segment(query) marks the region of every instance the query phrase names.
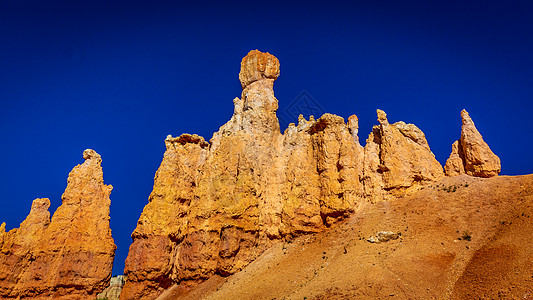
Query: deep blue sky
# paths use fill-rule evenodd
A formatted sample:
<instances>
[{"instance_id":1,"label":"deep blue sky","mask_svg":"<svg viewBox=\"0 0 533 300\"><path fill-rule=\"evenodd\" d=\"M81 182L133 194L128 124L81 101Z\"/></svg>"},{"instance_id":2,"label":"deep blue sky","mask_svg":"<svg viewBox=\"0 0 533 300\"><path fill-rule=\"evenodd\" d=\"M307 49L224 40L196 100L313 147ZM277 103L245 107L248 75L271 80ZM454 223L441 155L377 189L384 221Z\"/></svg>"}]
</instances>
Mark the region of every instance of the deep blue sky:
<instances>
[{"instance_id":1,"label":"deep blue sky","mask_svg":"<svg viewBox=\"0 0 533 300\"><path fill-rule=\"evenodd\" d=\"M306 91L324 111L346 117L356 113L360 120L360 139L364 142L376 121L376 108L385 109L392 123L400 120L415 124L424 131L438 160L444 164L453 143L460 135L460 110L466 107L487 142L502 161L502 174L511 175L533 173L533 157L529 152L533 145L530 123L533 106L533 1L353 1L349 5L340 3L259 1L214 3L195 1L48 1L0 0L0 192L0 222L6 222L8 230L18 226L28 214L33 198L46 197L51 199L53 212L60 204L69 171L83 161L82 150L92 148L102 155L105 183L115 186L111 196L111 225L117 248L114 273L121 273L131 240L130 235L152 189L153 178L164 154L166 134L197 133L208 139L231 117L233 110L232 98L240 96L241 89L238 77L241 58L251 49L271 52L281 61L281 75L274 86L280 105L278 114L288 121L297 121L286 111L302 91Z\"/></svg>"}]
</instances>

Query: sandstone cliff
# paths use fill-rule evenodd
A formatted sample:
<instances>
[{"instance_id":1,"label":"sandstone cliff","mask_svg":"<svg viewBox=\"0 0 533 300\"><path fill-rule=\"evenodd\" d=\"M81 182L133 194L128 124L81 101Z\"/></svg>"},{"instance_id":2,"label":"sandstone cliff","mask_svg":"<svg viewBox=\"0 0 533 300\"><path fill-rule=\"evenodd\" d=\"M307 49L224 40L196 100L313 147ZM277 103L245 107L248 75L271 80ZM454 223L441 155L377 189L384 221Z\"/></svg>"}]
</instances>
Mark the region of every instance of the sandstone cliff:
<instances>
[{"instance_id":1,"label":"sandstone cliff","mask_svg":"<svg viewBox=\"0 0 533 300\"><path fill-rule=\"evenodd\" d=\"M75 167L69 174L67 187L62 197L62 204L54 214L51 220L48 209L50 205L49 199L37 199L33 201L30 213L19 227L6 233L4 223L0 228L0 298L33 299L94 299L97 293L104 289L111 275L112 264L116 247L113 241L109 224L109 211L110 201L109 196L113 186L103 184L103 175L100 155L92 150L85 150L83 154L85 162Z\"/></svg>"},{"instance_id":2,"label":"sandstone cliff","mask_svg":"<svg viewBox=\"0 0 533 300\"><path fill-rule=\"evenodd\" d=\"M378 202L408 195L426 185L444 177L443 169L434 156L422 131L414 125L401 122L390 124L384 112L378 109L379 125L375 126L364 148L359 144L357 116L351 116L346 123L342 117L326 113L318 119L300 117L297 124L290 124L282 135L276 113L278 102L274 95L273 85L279 74L279 62L274 56L254 50L242 59L239 77L243 90L240 98L234 98L234 114L207 143L203 137L187 134L176 137L168 136L165 141L166 149L162 162L155 176L153 190L132 235L133 240L125 266L125 274L128 278L120 299L153 299L164 290L177 283L185 287L195 285L215 275L227 276L240 270L278 240L288 240L302 234L319 232L350 215L365 202Z\"/></svg>"},{"instance_id":3,"label":"sandstone cliff","mask_svg":"<svg viewBox=\"0 0 533 300\"><path fill-rule=\"evenodd\" d=\"M446 175L453 176L465 173L472 176L481 177L491 177L496 176L500 173L501 169L500 161L499 157L495 155L484 141L481 135L475 126L467 111L461 111L462 125L461 138L452 145L452 151L445 165Z\"/></svg>"}]
</instances>

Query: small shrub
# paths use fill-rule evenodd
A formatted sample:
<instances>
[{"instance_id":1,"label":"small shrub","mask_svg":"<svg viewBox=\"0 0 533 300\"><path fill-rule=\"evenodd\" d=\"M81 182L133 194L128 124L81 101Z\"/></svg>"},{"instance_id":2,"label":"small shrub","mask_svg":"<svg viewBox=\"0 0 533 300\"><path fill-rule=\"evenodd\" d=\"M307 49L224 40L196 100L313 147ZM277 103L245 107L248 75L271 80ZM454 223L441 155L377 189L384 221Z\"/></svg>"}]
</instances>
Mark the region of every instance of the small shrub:
<instances>
[{"instance_id":1,"label":"small shrub","mask_svg":"<svg viewBox=\"0 0 533 300\"><path fill-rule=\"evenodd\" d=\"M471 239L472 237L470 232L466 231L464 231L462 236L458 239L466 240L467 241L471 241Z\"/></svg>"}]
</instances>

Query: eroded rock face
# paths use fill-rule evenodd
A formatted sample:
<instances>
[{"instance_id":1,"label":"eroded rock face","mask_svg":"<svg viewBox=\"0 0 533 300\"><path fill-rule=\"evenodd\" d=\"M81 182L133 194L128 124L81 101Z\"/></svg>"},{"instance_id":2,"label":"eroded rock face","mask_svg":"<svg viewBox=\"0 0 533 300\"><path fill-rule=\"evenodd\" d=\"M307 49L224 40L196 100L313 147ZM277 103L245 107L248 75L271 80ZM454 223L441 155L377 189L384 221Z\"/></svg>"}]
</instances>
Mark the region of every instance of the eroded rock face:
<instances>
[{"instance_id":1,"label":"eroded rock face","mask_svg":"<svg viewBox=\"0 0 533 300\"><path fill-rule=\"evenodd\" d=\"M118 300L120 299L120 295L123 287L126 281L126 277L122 275L121 275L116 276L111 278L109 286L103 291L97 295L96 299Z\"/></svg>"},{"instance_id":2,"label":"eroded rock face","mask_svg":"<svg viewBox=\"0 0 533 300\"><path fill-rule=\"evenodd\" d=\"M243 59L239 76L243 90L240 98L234 98L234 113L231 119L214 134L209 143L197 135L184 134L176 138L169 136L165 141L166 149L162 163L155 176L154 188L132 235L133 240L124 271L128 279L120 299L153 299L172 285L193 286L216 274L224 276L232 274L240 270L278 240L289 239L302 234L320 232L355 211L363 201L377 202L405 196L444 176L443 168L435 158L422 131L414 125L401 122L390 124L385 113L378 109L379 125L375 126L364 148L359 144L357 115L349 117L347 122L341 117L326 113L318 119L299 117L298 124L290 124L282 135L276 113L279 104L273 93L273 84L279 73L279 61L272 55L253 50Z\"/></svg>"},{"instance_id":3,"label":"eroded rock face","mask_svg":"<svg viewBox=\"0 0 533 300\"><path fill-rule=\"evenodd\" d=\"M464 153L459 139L452 144L452 150L450 155L446 162L444 169L447 176L454 176L458 175L465 174L464 163Z\"/></svg>"},{"instance_id":4,"label":"eroded rock face","mask_svg":"<svg viewBox=\"0 0 533 300\"><path fill-rule=\"evenodd\" d=\"M109 221L110 194L112 186L104 184L100 155L89 149L84 152L85 163L75 167L69 174L67 187L62 197L63 203L57 210L51 220L49 211L50 201L46 198L34 200L29 214L19 227L5 233L5 223L0 228L0 294L1 298L62 299L90 299L95 297L97 293L104 289L111 275L112 265L116 247L111 236Z\"/></svg>"},{"instance_id":5,"label":"eroded rock face","mask_svg":"<svg viewBox=\"0 0 533 300\"><path fill-rule=\"evenodd\" d=\"M247 86L256 81L268 78L269 79L276 80L280 73L279 64L278 59L274 56L268 53L263 53L257 50L252 50L244 57L241 63L241 69L239 74L239 78L241 85L243 89Z\"/></svg>"},{"instance_id":6,"label":"eroded rock face","mask_svg":"<svg viewBox=\"0 0 533 300\"><path fill-rule=\"evenodd\" d=\"M466 110L461 111L462 123L462 127L461 138L452 145L452 151L449 158L446 163L445 167L446 175L451 176L459 175L465 173L472 176L481 177L490 177L497 176L501 170L500 158L493 153L476 128L474 123Z\"/></svg>"},{"instance_id":7,"label":"eroded rock face","mask_svg":"<svg viewBox=\"0 0 533 300\"><path fill-rule=\"evenodd\" d=\"M367 141L364 152L364 183L365 195L369 201L375 202L383 200L388 200L394 197L401 197L412 191L416 190L421 186L439 179L444 176L442 167L433 154L422 131L413 124L407 124L401 121L393 124L389 124L386 113L381 110L377 110L379 125L375 126Z\"/></svg>"},{"instance_id":8,"label":"eroded rock face","mask_svg":"<svg viewBox=\"0 0 533 300\"><path fill-rule=\"evenodd\" d=\"M357 117L352 117L350 130L341 117L327 114L315 121L312 117L307 121L302 115L297 126L292 123L282 136L276 114L278 102L273 93L273 84L279 73L279 61L272 55L253 50L243 59L239 76L243 89L241 97L234 99L234 113L231 119L214 134L209 144L200 137L186 134L177 138L167 137L164 158L155 178L154 189L132 235L133 240L124 270L128 278L120 299L152 299L173 283L195 284L215 274L226 275L235 273L254 259L276 240L321 230L349 214L361 199L363 192L361 181L363 149L357 139Z\"/></svg>"}]
</instances>

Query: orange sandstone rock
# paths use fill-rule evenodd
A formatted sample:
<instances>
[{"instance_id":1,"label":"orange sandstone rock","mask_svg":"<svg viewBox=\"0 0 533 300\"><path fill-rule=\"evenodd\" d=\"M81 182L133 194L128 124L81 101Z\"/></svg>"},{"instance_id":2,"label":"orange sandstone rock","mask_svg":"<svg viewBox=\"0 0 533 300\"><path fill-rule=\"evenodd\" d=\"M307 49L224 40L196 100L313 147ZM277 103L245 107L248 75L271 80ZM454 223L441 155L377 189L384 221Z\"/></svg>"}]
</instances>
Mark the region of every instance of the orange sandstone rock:
<instances>
[{"instance_id":1,"label":"orange sandstone rock","mask_svg":"<svg viewBox=\"0 0 533 300\"><path fill-rule=\"evenodd\" d=\"M263 79L268 78L275 80L279 75L280 72L278 59L274 56L268 53L263 53L258 50L252 50L242 59L241 64L241 69L239 74L239 78L243 89L249 85L253 82Z\"/></svg>"},{"instance_id":2,"label":"orange sandstone rock","mask_svg":"<svg viewBox=\"0 0 533 300\"><path fill-rule=\"evenodd\" d=\"M279 74L279 61L271 55L254 50L243 58L239 78L243 87L241 98L234 99L234 113L231 119L216 132L208 143L201 137L185 134L177 138L167 137L163 161L156 174L153 191L132 235L133 240L124 270L128 280L121 294L121 299L153 299L172 284L194 285L216 274L225 276L236 272L252 261L277 240L311 232L317 232L348 215L362 199L363 190L361 182L363 149L356 140L357 119L352 117L350 130L341 117L327 114L316 121L312 118L308 121L301 117L298 126L292 124L282 136L276 114L278 103L273 91L273 83Z\"/></svg>"},{"instance_id":3,"label":"orange sandstone rock","mask_svg":"<svg viewBox=\"0 0 533 300\"><path fill-rule=\"evenodd\" d=\"M449 158L446 163L445 167L446 175L453 176L465 173L472 176L481 177L490 177L497 176L501 170L501 166L499 157L495 155L484 140L482 136L476 128L474 123L466 110L461 111L462 123L462 127L461 138L452 145L452 151Z\"/></svg>"},{"instance_id":4,"label":"orange sandstone rock","mask_svg":"<svg viewBox=\"0 0 533 300\"><path fill-rule=\"evenodd\" d=\"M279 61L272 55L253 50L242 61L239 77L243 90L240 98L234 98L234 116L214 134L209 143L197 135L184 134L176 138L170 136L165 140L166 150L154 180L154 188L132 235L133 241L124 269L128 279L120 299L154 299L170 286L178 284L185 288L195 285L215 275L227 276L241 270L275 242L303 234L320 232L358 209L364 201L377 202L409 195L423 186L441 179L444 175L443 169L431 151L423 132L416 125L400 122L390 124L384 111L377 110L379 125L374 127L364 148L359 144L357 115L349 116L347 124L340 116L325 114L318 119L299 117L298 124L292 124L281 134L277 117L278 101L274 96L273 85L279 74ZM465 146L472 148L472 129L466 124L463 128L464 142L456 147L458 157Z\"/></svg>"},{"instance_id":5,"label":"orange sandstone rock","mask_svg":"<svg viewBox=\"0 0 533 300\"><path fill-rule=\"evenodd\" d=\"M379 125L374 127L365 147L364 172L365 195L372 202L391 199L391 197L402 197L423 185L437 180L445 176L442 167L431 151L424 134L419 128L412 124L407 124L401 121L393 124L389 124L386 114L383 110L377 110Z\"/></svg>"},{"instance_id":6,"label":"orange sandstone rock","mask_svg":"<svg viewBox=\"0 0 533 300\"><path fill-rule=\"evenodd\" d=\"M291 123L282 135L277 117L278 101L274 96L273 85L279 74L279 60L270 54L254 50L242 59L239 77L243 90L240 98L234 98L234 114L207 143L203 137L193 134L183 134L178 137L168 136L165 141L166 150L161 164L155 175L153 190L132 234L133 241L125 265L126 283L120 295L121 299L154 299L166 289L177 283L187 289L215 275L227 276L239 271L277 241L323 230L357 210L364 201L376 202L406 196L423 186L443 178L444 172L431 151L423 132L416 125L400 122L390 124L384 111L377 110L379 124L373 128L364 148L359 144L357 115L350 116L346 124L343 118L332 114L325 114L316 120L311 115L307 121L301 114L297 125ZM109 197L112 187L104 184L100 155L90 149L82 154L86 161L75 167L69 175L67 187L62 197L63 202L50 221L50 201L44 198L34 200L30 213L17 229L5 233L5 223L0 224L0 298L63 299L92 299L105 288L110 277L115 248L109 226ZM475 176L488 177L497 175L500 170L500 162L483 140L467 112L462 110L463 126L460 140L454 143L445 169L448 176L465 173ZM100 294L117 298L120 288L118 284Z\"/></svg>"},{"instance_id":7,"label":"orange sandstone rock","mask_svg":"<svg viewBox=\"0 0 533 300\"><path fill-rule=\"evenodd\" d=\"M0 228L0 294L1 298L62 299L93 299L97 293L104 289L111 275L112 264L116 247L111 236L109 221L110 194L112 187L104 184L100 155L89 149L84 151L85 163L77 166L70 172L67 187L62 197L63 203L57 210L51 220L49 211L50 201L46 198L34 200L29 214L19 227L5 233L5 223Z\"/></svg>"},{"instance_id":8,"label":"orange sandstone rock","mask_svg":"<svg viewBox=\"0 0 533 300\"><path fill-rule=\"evenodd\" d=\"M458 175L465 174L464 161L464 153L462 149L462 146L459 139L452 144L452 150L450 155L446 162L444 167L446 176L454 176Z\"/></svg>"}]
</instances>

